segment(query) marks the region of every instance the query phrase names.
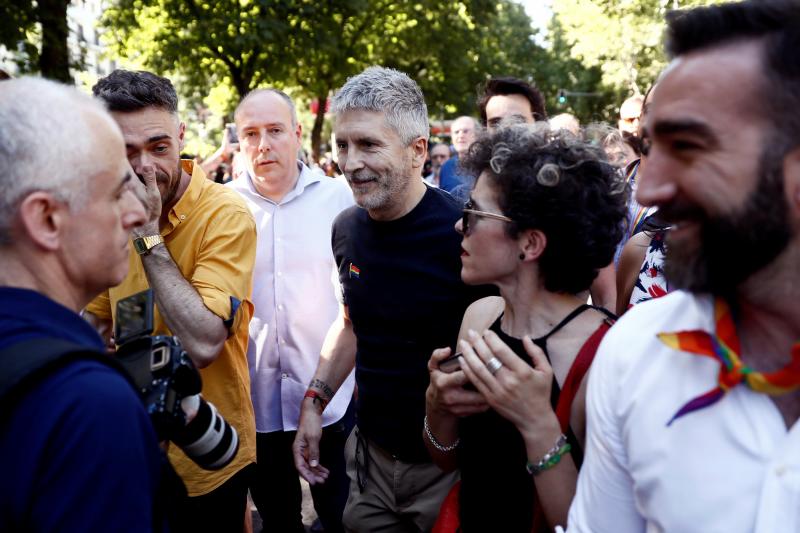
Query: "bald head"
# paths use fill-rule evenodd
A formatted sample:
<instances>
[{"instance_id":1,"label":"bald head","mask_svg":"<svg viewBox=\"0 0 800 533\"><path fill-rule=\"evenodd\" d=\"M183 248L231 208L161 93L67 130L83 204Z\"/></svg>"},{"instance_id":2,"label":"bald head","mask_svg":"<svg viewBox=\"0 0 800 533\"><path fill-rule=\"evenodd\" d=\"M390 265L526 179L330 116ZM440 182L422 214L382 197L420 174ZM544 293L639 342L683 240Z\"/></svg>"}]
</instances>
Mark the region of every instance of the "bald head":
<instances>
[{"instance_id":1,"label":"bald head","mask_svg":"<svg viewBox=\"0 0 800 533\"><path fill-rule=\"evenodd\" d=\"M477 137L479 125L476 119L468 116L461 116L454 120L451 126L452 141L456 151L461 156L465 155L471 145Z\"/></svg>"},{"instance_id":2,"label":"bald head","mask_svg":"<svg viewBox=\"0 0 800 533\"><path fill-rule=\"evenodd\" d=\"M567 113L563 113L552 117L548 121L552 130L556 131L561 130L565 130L576 136L580 135L580 123L574 115Z\"/></svg>"},{"instance_id":3,"label":"bald head","mask_svg":"<svg viewBox=\"0 0 800 533\"><path fill-rule=\"evenodd\" d=\"M639 123L642 112L642 108L644 99L642 95L634 95L623 102L620 108L620 118L618 126L620 131L632 134L638 134Z\"/></svg>"},{"instance_id":4,"label":"bald head","mask_svg":"<svg viewBox=\"0 0 800 533\"><path fill-rule=\"evenodd\" d=\"M72 88L39 78L25 77L0 82L0 244L8 244L10 223L15 213L18 202L27 194L35 190L50 191L55 196L76 209L87 196L87 176L93 175L104 158L125 158L124 144L119 129L100 103Z\"/></svg>"},{"instance_id":5,"label":"bald head","mask_svg":"<svg viewBox=\"0 0 800 533\"><path fill-rule=\"evenodd\" d=\"M238 123L242 109L248 108L253 106L257 106L260 101L265 101L272 100L276 98L280 99L288 108L291 118L293 127L297 125L297 119L296 108L292 99L285 92L272 88L264 88L262 89L256 89L247 94L239 103L234 113L234 121Z\"/></svg>"}]
</instances>

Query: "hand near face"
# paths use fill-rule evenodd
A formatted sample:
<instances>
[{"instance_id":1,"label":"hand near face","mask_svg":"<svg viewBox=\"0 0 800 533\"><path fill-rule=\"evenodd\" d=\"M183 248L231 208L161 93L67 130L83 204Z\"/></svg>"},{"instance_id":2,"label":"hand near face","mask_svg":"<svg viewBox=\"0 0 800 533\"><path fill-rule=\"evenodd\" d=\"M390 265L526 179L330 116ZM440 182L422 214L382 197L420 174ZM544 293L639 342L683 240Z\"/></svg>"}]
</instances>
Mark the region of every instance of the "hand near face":
<instances>
[{"instance_id":1,"label":"hand near face","mask_svg":"<svg viewBox=\"0 0 800 533\"><path fill-rule=\"evenodd\" d=\"M466 416L486 411L490 406L479 392L463 388L469 381L465 373L459 370L449 373L439 370L439 364L451 354L450 348L441 348L434 351L428 363L428 367L430 374L430 383L426 393L426 399L429 410L438 412L445 415L460 417Z\"/></svg>"},{"instance_id":2,"label":"hand near face","mask_svg":"<svg viewBox=\"0 0 800 533\"><path fill-rule=\"evenodd\" d=\"M155 168L149 165L141 167L141 178L144 182L143 191L140 187L137 194L142 202L148 214L148 222L142 226L134 229L134 234L137 236L149 235L153 234L153 225L155 225L155 232L158 233L158 222L161 215L162 207L162 200L160 191L157 184Z\"/></svg>"},{"instance_id":3,"label":"hand near face","mask_svg":"<svg viewBox=\"0 0 800 533\"><path fill-rule=\"evenodd\" d=\"M460 341L459 347L463 355L461 359L463 372L485 398L489 405L502 416L513 423L521 433L535 432L540 426L551 425L555 416L550 401L553 376L553 371L541 349L526 337L522 341L527 353L533 359L534 367L530 366L513 352L493 331L486 331L482 337L470 329L467 340ZM486 364L494 357L503 365L492 374Z\"/></svg>"}]
</instances>

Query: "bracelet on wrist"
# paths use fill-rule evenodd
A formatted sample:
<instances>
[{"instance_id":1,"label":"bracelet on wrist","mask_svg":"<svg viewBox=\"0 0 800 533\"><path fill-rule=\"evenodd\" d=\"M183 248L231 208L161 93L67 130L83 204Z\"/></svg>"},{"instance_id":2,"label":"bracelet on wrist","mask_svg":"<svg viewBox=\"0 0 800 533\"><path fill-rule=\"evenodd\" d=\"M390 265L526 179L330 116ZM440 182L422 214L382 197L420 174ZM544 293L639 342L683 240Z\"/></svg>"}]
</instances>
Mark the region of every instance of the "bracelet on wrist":
<instances>
[{"instance_id":1,"label":"bracelet on wrist","mask_svg":"<svg viewBox=\"0 0 800 533\"><path fill-rule=\"evenodd\" d=\"M456 438L455 442L447 446L443 445L437 441L432 432L428 423L428 418L425 414L424 421L424 429L428 438L435 448L440 451L445 453L453 451L458 446L460 442L460 438Z\"/></svg>"},{"instance_id":2,"label":"bracelet on wrist","mask_svg":"<svg viewBox=\"0 0 800 533\"><path fill-rule=\"evenodd\" d=\"M565 434L560 435L555 444L538 462L534 463L529 461L526 465L526 469L528 473L535 476L553 467L558 464L563 456L570 452L571 447Z\"/></svg>"},{"instance_id":3,"label":"bracelet on wrist","mask_svg":"<svg viewBox=\"0 0 800 533\"><path fill-rule=\"evenodd\" d=\"M304 398L311 398L314 404L319 404L321 413L325 408L329 402L326 398L324 398L320 392L313 389L307 389L304 395Z\"/></svg>"}]
</instances>

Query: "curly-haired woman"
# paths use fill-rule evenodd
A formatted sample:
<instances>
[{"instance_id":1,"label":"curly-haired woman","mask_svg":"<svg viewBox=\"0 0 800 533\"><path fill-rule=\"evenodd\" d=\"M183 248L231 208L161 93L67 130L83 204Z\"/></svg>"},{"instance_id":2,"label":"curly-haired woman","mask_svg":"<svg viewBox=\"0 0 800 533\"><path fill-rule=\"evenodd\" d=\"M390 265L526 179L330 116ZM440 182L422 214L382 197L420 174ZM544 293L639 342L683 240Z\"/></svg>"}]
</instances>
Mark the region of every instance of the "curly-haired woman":
<instances>
[{"instance_id":1,"label":"curly-haired woman","mask_svg":"<svg viewBox=\"0 0 800 533\"><path fill-rule=\"evenodd\" d=\"M463 234L462 279L469 284L494 284L502 296L478 300L465 313L457 347L460 357L452 357L449 347L435 351L431 359L424 438L434 460L441 468L461 470L459 523L462 531L527 532L566 523L567 512L574 493L584 434L584 376L598 343L610 325L609 312L583 304L576 294L586 290L600 269L610 262L624 230L627 189L617 170L608 163L602 149L565 134L550 132L538 125L508 127L476 140L462 165L478 178L457 230Z\"/></svg>"}]
</instances>

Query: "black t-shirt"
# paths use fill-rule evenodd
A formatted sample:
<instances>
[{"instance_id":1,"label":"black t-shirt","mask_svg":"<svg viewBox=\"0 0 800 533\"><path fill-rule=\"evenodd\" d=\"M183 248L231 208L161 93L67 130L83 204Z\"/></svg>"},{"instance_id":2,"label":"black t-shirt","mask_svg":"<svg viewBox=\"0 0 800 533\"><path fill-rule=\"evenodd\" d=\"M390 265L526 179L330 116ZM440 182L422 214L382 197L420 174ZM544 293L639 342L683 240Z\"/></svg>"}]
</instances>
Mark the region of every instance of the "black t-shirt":
<instances>
[{"instance_id":1,"label":"black t-shirt","mask_svg":"<svg viewBox=\"0 0 800 533\"><path fill-rule=\"evenodd\" d=\"M444 191L429 187L419 204L406 215L397 220L381 222L371 219L366 210L353 206L340 214L333 224L332 243L344 297L357 340L356 379L358 390L357 414L360 431L391 454L406 462L426 462L430 460L421 437L425 405L425 391L429 382L427 363L434 348L454 346L465 309L473 300L490 293L487 288L466 287L460 279L461 236L454 229L455 222L461 215L461 205Z\"/></svg>"}]
</instances>

